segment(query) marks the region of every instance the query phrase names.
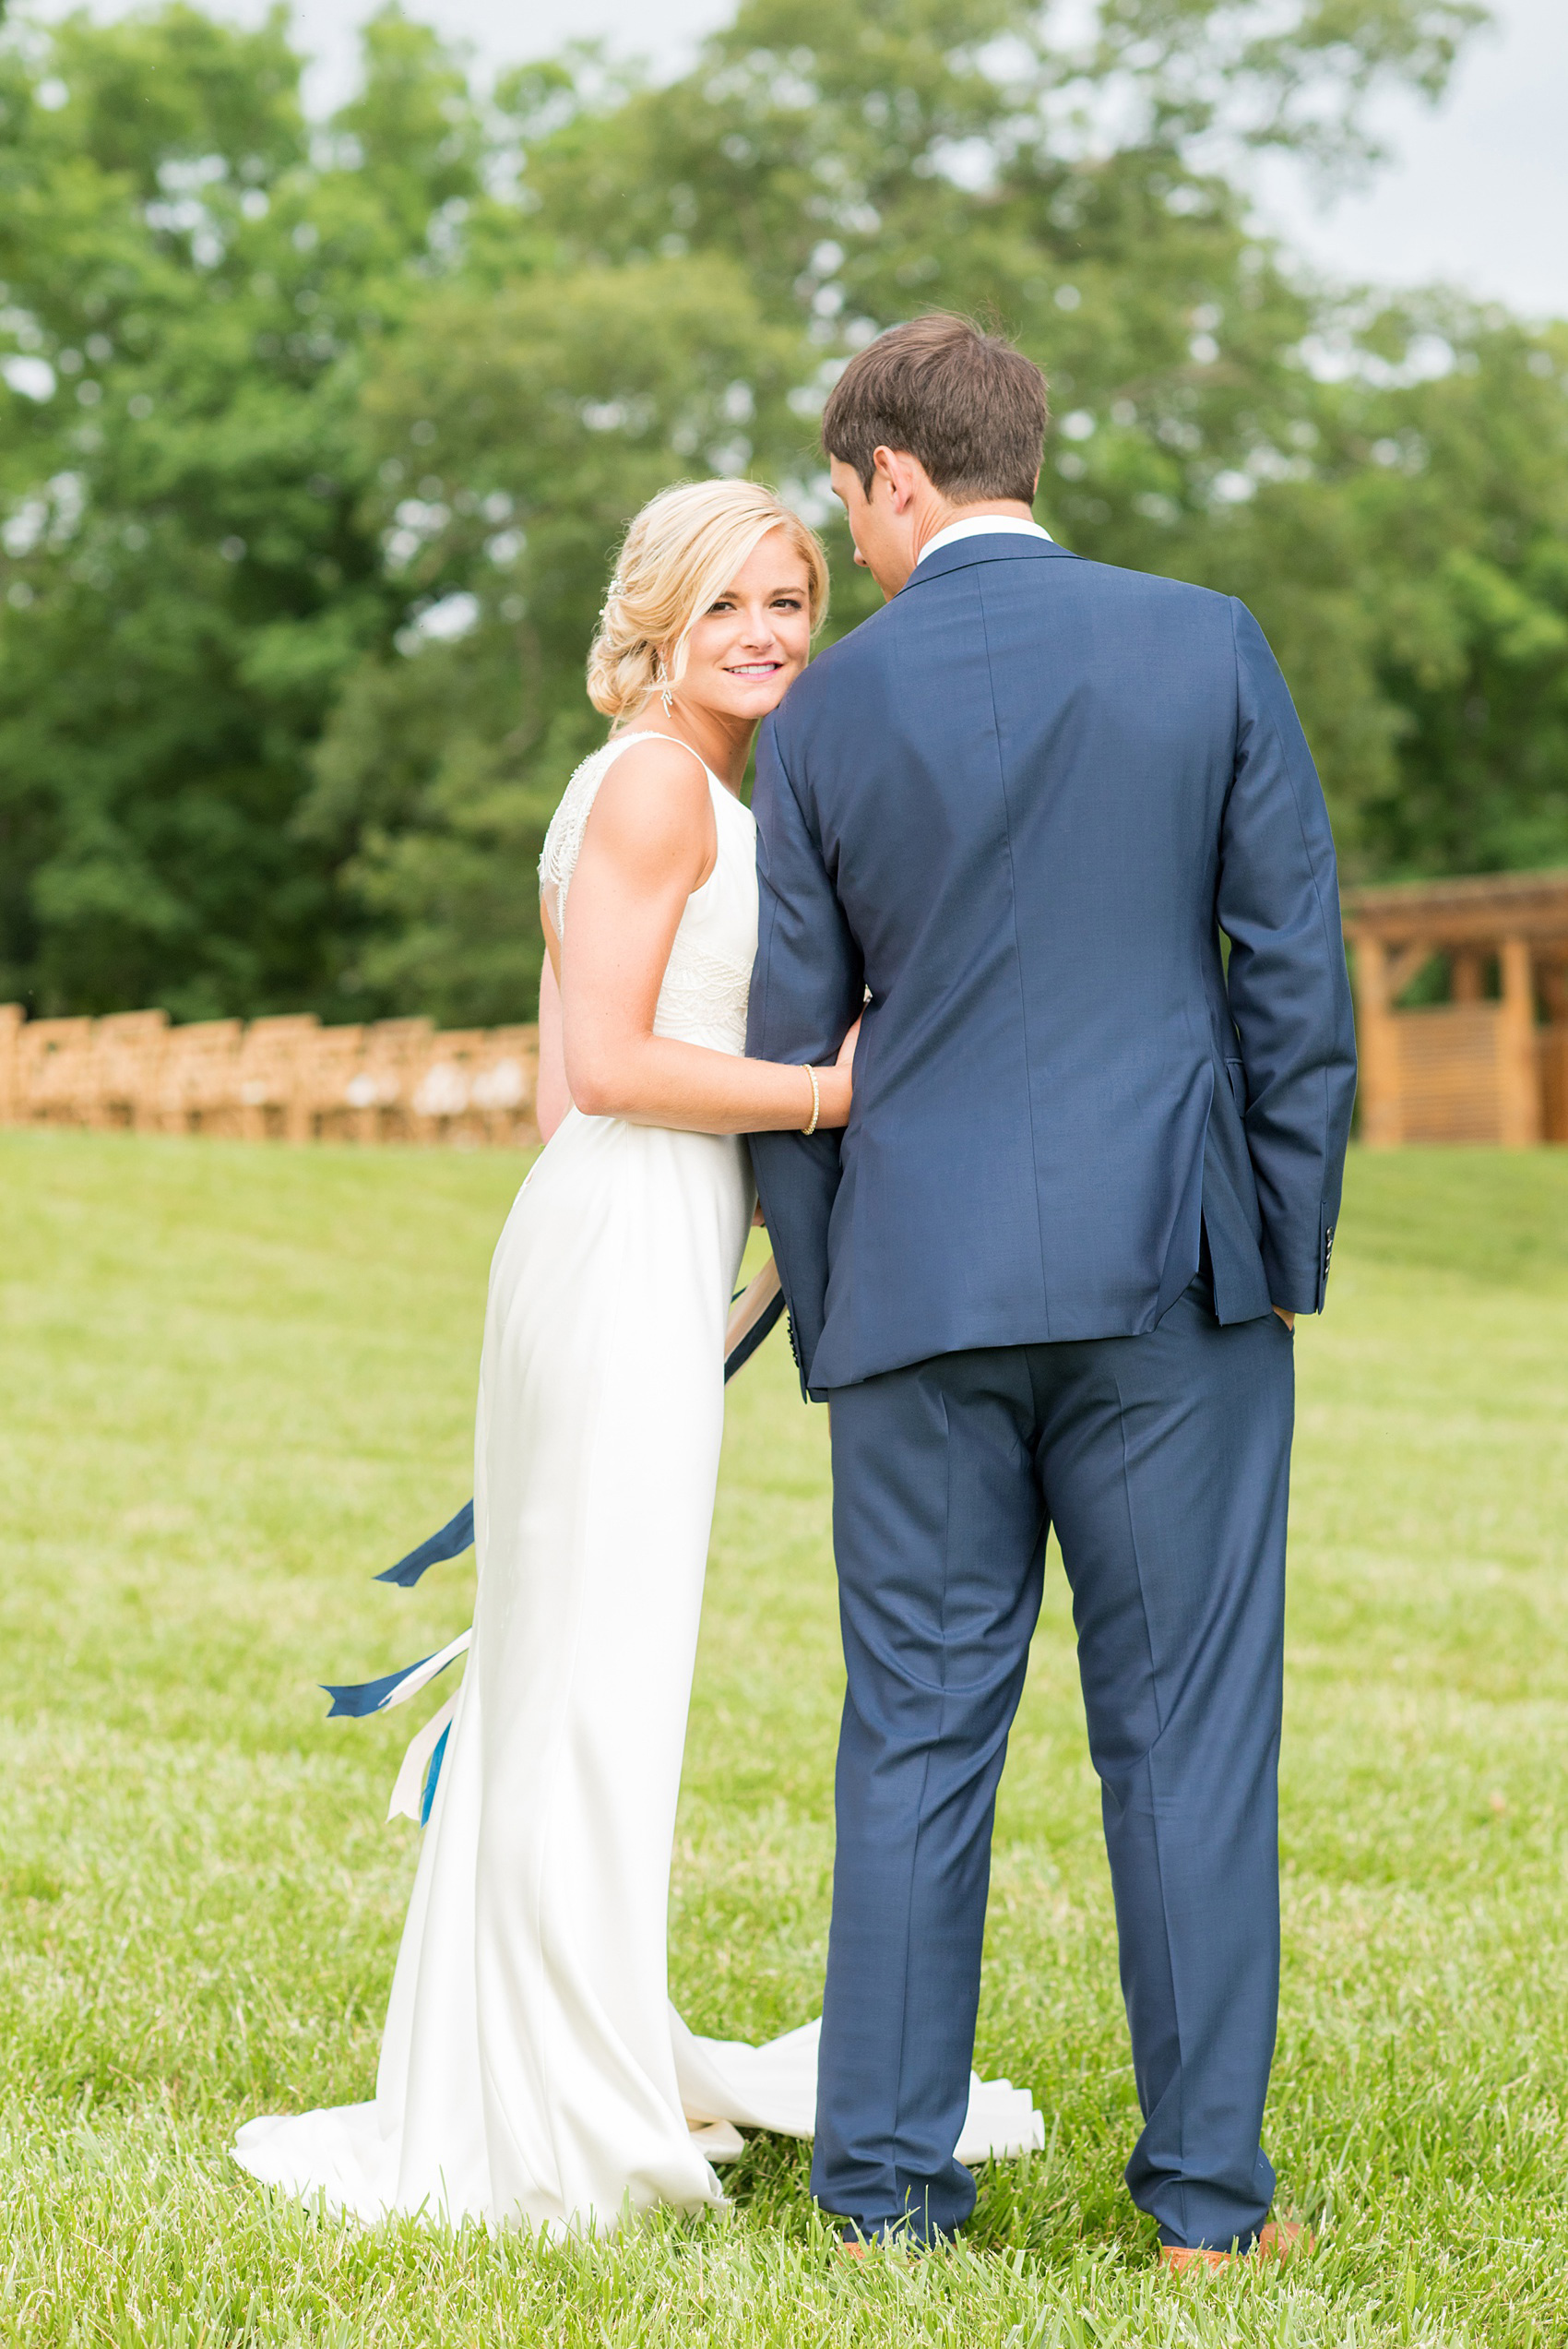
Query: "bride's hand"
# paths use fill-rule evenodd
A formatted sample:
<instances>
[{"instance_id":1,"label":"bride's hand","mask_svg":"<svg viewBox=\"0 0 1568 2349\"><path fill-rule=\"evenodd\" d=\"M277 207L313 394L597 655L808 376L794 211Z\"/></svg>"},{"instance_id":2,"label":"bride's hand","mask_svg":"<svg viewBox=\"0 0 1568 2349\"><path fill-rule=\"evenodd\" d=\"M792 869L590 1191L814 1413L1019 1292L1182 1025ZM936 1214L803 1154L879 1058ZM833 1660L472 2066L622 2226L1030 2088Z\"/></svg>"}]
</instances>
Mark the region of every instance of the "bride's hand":
<instances>
[{"instance_id":1,"label":"bride's hand","mask_svg":"<svg viewBox=\"0 0 1568 2349\"><path fill-rule=\"evenodd\" d=\"M861 1022L858 1018L846 1035L833 1067L817 1070L821 1102L820 1126L826 1128L842 1127L848 1123L852 1099L852 1068Z\"/></svg>"}]
</instances>

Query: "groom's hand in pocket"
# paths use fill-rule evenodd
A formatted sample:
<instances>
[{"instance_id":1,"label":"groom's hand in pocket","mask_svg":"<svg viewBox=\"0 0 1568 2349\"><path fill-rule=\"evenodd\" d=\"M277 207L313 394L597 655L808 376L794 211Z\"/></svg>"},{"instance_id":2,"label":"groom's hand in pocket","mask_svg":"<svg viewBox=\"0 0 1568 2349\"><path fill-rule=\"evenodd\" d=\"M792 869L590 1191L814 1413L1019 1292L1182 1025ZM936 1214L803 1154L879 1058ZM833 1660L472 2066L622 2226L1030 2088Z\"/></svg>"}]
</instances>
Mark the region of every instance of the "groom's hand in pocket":
<instances>
[{"instance_id":1,"label":"groom's hand in pocket","mask_svg":"<svg viewBox=\"0 0 1568 2349\"><path fill-rule=\"evenodd\" d=\"M1272 1309L1281 1320L1288 1331L1293 1335L1295 1316L1293 1311L1275 1306Z\"/></svg>"}]
</instances>

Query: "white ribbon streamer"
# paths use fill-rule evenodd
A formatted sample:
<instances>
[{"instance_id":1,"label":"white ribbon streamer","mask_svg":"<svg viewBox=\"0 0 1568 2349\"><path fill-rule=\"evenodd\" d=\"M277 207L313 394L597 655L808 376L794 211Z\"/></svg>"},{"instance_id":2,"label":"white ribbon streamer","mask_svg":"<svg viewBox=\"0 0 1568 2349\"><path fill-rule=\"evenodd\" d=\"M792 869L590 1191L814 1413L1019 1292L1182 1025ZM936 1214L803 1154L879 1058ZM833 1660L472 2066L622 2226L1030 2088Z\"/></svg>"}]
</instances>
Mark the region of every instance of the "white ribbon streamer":
<instances>
[{"instance_id":1,"label":"white ribbon streamer","mask_svg":"<svg viewBox=\"0 0 1568 2349\"><path fill-rule=\"evenodd\" d=\"M422 1789L427 1765L443 1734L452 1720L458 1691L441 1707L412 1738L405 1751L393 1788L386 1817L388 1821L402 1816L421 1824Z\"/></svg>"},{"instance_id":2,"label":"white ribbon streamer","mask_svg":"<svg viewBox=\"0 0 1568 2349\"><path fill-rule=\"evenodd\" d=\"M407 1702L433 1680L458 1655L469 1649L472 1637L471 1626L446 1647L410 1672L376 1711L381 1713Z\"/></svg>"}]
</instances>

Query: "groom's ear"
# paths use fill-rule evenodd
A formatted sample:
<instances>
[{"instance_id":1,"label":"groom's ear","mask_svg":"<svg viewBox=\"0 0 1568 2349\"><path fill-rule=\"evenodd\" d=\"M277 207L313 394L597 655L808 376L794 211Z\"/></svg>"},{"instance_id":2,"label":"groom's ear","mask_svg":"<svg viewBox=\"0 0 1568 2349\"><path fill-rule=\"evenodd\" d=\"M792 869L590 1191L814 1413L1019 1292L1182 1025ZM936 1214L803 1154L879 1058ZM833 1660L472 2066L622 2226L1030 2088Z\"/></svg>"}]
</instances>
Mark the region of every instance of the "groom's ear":
<instances>
[{"instance_id":1,"label":"groom's ear","mask_svg":"<svg viewBox=\"0 0 1568 2349\"><path fill-rule=\"evenodd\" d=\"M919 459L909 452L878 445L873 454L874 475L885 482L892 495L895 514L903 514L923 487L929 487L928 478Z\"/></svg>"},{"instance_id":2,"label":"groom's ear","mask_svg":"<svg viewBox=\"0 0 1568 2349\"><path fill-rule=\"evenodd\" d=\"M873 452L873 480L867 495L873 494L879 482L892 492L897 502L898 485L896 469L897 454L885 446L878 445Z\"/></svg>"}]
</instances>

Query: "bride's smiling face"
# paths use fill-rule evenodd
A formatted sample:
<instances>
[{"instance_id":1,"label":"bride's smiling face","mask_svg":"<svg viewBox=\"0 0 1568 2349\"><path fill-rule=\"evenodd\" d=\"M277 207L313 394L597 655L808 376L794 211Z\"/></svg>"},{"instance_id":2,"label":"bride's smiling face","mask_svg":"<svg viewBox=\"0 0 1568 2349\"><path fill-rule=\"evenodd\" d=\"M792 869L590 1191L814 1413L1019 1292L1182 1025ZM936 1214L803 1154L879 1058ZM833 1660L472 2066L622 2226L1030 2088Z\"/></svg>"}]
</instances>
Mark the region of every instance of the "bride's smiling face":
<instances>
[{"instance_id":1,"label":"bride's smiling face","mask_svg":"<svg viewBox=\"0 0 1568 2349\"><path fill-rule=\"evenodd\" d=\"M783 530L772 530L759 542L727 590L695 624L687 639L685 668L674 691L678 701L754 725L777 706L807 661L811 639L810 578L806 565Z\"/></svg>"}]
</instances>

